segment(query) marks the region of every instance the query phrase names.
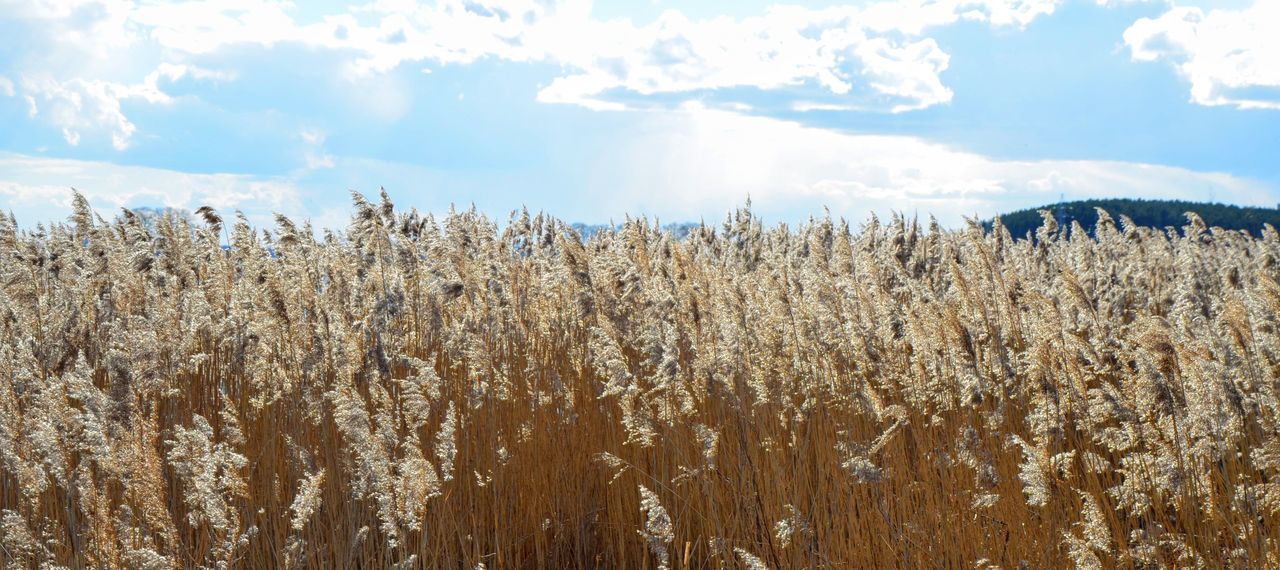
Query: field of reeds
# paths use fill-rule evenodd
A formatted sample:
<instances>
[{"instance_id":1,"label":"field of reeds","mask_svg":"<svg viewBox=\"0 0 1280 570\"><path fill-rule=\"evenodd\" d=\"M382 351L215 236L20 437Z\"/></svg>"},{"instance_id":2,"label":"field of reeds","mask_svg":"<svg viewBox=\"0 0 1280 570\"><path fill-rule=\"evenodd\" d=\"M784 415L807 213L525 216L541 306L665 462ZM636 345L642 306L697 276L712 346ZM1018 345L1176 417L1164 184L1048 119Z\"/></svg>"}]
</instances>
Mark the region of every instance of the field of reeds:
<instances>
[{"instance_id":1,"label":"field of reeds","mask_svg":"<svg viewBox=\"0 0 1280 570\"><path fill-rule=\"evenodd\" d=\"M795 227L766 227L745 208L678 241L641 219L583 240L560 220L518 212L500 224L472 210L427 217L356 196L349 229L319 233L279 216L274 228L252 229L244 219L202 208L193 222L171 215L149 227L128 210L105 219L78 196L69 222L20 230L10 216L0 223L0 562L11 568L841 568L1278 567L1280 554L1280 237L1271 227L1260 236L1208 228L1192 214L1182 229L1152 230L1103 216L1094 236L1047 220L1032 239L1016 239L1000 227L950 230L897 217L856 226L823 217Z\"/></svg>"}]
</instances>

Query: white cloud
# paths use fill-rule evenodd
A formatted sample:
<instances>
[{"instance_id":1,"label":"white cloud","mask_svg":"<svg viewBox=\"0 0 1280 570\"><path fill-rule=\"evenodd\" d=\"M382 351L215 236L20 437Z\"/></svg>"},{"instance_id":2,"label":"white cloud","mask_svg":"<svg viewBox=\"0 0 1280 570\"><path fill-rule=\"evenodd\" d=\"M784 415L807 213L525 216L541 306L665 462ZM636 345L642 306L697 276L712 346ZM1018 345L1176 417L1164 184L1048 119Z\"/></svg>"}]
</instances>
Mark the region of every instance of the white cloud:
<instances>
[{"instance_id":1,"label":"white cloud","mask_svg":"<svg viewBox=\"0 0 1280 570\"><path fill-rule=\"evenodd\" d=\"M103 216L108 218L121 207L164 206L192 210L202 205L209 205L226 213L234 209L244 210L256 223L269 224L271 214L276 211L303 217L307 214L295 181L282 178L266 178L237 174L195 174L157 168L117 165L103 162L48 158L0 152L0 203L13 210L21 223L30 224L66 216L73 187L80 191Z\"/></svg>"},{"instance_id":2,"label":"white cloud","mask_svg":"<svg viewBox=\"0 0 1280 570\"><path fill-rule=\"evenodd\" d=\"M306 144L316 146L323 145L326 139L326 135L322 130L312 128L302 130L299 135Z\"/></svg>"},{"instance_id":3,"label":"white cloud","mask_svg":"<svg viewBox=\"0 0 1280 570\"><path fill-rule=\"evenodd\" d=\"M1000 160L907 136L864 135L814 128L776 119L747 116L689 105L677 113L655 113L641 134L600 160L598 184L619 188L617 194L605 197L623 211L651 213L666 219L687 219L692 215L714 215L742 203L749 196L764 213L790 219L828 206L836 213L858 219L873 211L883 215L893 210L936 214L944 224L959 225L964 214L985 216L1055 202L1063 195L1070 199L1109 197L1169 198L1204 201L1211 197L1231 203L1271 206L1277 201L1274 190L1258 182L1219 173L1198 172L1174 167L1112 161Z\"/></svg>"},{"instance_id":4,"label":"white cloud","mask_svg":"<svg viewBox=\"0 0 1280 570\"><path fill-rule=\"evenodd\" d=\"M333 156L325 152L324 145L327 136L325 132L316 128L308 128L303 130L298 134L304 143L305 148L303 154L305 164L307 170L328 169L335 167L335 160Z\"/></svg>"},{"instance_id":5,"label":"white cloud","mask_svg":"<svg viewBox=\"0 0 1280 570\"><path fill-rule=\"evenodd\" d=\"M0 76L0 93L7 97L13 97L16 93L14 84L11 80L4 76Z\"/></svg>"},{"instance_id":6,"label":"white cloud","mask_svg":"<svg viewBox=\"0 0 1280 570\"><path fill-rule=\"evenodd\" d=\"M46 75L34 77L24 77L22 83L23 91L28 93L29 113L31 117L43 116L55 126L60 128L68 145L79 146L82 131L89 130L93 131L104 130L110 134L113 146L120 151L127 148L130 138L136 130L135 125L127 119L121 110L120 100L128 95L128 89L124 86L99 80L72 79L64 83Z\"/></svg>"},{"instance_id":7,"label":"white cloud","mask_svg":"<svg viewBox=\"0 0 1280 570\"><path fill-rule=\"evenodd\" d=\"M133 0L0 0L0 19L10 18L34 21L37 26L47 31L46 40L58 46L71 46L82 51L89 52L100 58L110 57L113 53L137 40L136 34L128 25L128 15L137 5Z\"/></svg>"},{"instance_id":8,"label":"white cloud","mask_svg":"<svg viewBox=\"0 0 1280 570\"><path fill-rule=\"evenodd\" d=\"M1202 105L1229 105L1244 109L1251 108L1280 109L1280 3L1273 0L1257 0L1250 6L1239 9L1212 9L1207 12L1199 7L1173 7L1157 18L1142 18L1123 33L1125 41L1136 61L1168 60L1191 85L1191 100Z\"/></svg>"},{"instance_id":9,"label":"white cloud","mask_svg":"<svg viewBox=\"0 0 1280 570\"><path fill-rule=\"evenodd\" d=\"M641 95L703 91L742 87L767 90L805 86L808 90L844 101L845 105L866 110L908 111L950 102L953 93L941 83L940 74L948 67L949 57L932 38L922 36L929 29L972 18L998 26L1025 26L1039 16L1052 13L1061 0L892 0L860 6L844 6L817 10L783 5L773 6L760 16L738 19L723 17L693 21L677 10L667 10L653 23L639 27L626 20L590 20L583 9L557 11L536 20L516 36L523 51L495 50L493 56L511 59L543 59L561 63L567 71L538 93L539 101L577 104L599 109L619 108L621 104L609 98L609 92L623 91Z\"/></svg>"},{"instance_id":10,"label":"white cloud","mask_svg":"<svg viewBox=\"0 0 1280 570\"><path fill-rule=\"evenodd\" d=\"M187 64L161 63L144 78L143 84L151 90L159 93L158 85L161 80L176 82L185 78L196 80L222 82L236 80L236 73L229 71L207 69ZM160 97L167 97L161 93Z\"/></svg>"},{"instance_id":11,"label":"white cloud","mask_svg":"<svg viewBox=\"0 0 1280 570\"><path fill-rule=\"evenodd\" d=\"M325 133L317 129L300 130L298 136L316 163L282 178L234 174L193 174L161 169L0 153L0 209L13 208L24 223L65 217L69 186L80 188L105 215L120 206L162 205L192 209L206 203L224 211L242 208L256 224L270 226L270 212L279 211L298 219L314 217L321 226L344 226L346 197L341 188L383 184L393 191L425 187L450 189L430 196L408 195L417 207L444 208L448 200L478 200L492 214L501 216L520 199L518 193L503 197L485 193L494 188L517 187L527 174L539 181L550 175L567 203L546 205L584 221L616 219L625 213L658 215L665 220L716 219L750 197L760 213L772 220L798 220L827 206L837 215L860 221L872 212L885 216L891 211L936 215L944 225L959 226L964 215L987 216L1067 199L1126 197L1216 200L1247 205L1273 205L1278 198L1273 186L1225 174L1146 164L1106 161L1002 160L908 136L852 134L688 104L675 111L639 113L630 138L603 147L584 167L588 172L567 174L553 163L535 171L464 173L372 160L334 157L324 153Z\"/></svg>"},{"instance_id":12,"label":"white cloud","mask_svg":"<svg viewBox=\"0 0 1280 570\"><path fill-rule=\"evenodd\" d=\"M740 20L720 19L693 21L674 11L665 12L656 22L641 28L618 24L606 37L584 39L584 45L567 48L557 57L575 71L556 79L538 94L539 101L572 103L608 108L610 90L621 90L643 95L747 87L765 90L806 85L819 92L894 111L917 109L948 102L952 96L938 75L947 68L949 57L934 40L870 35L859 23L860 15L856 9L814 10L774 7L764 16Z\"/></svg>"},{"instance_id":13,"label":"white cloud","mask_svg":"<svg viewBox=\"0 0 1280 570\"><path fill-rule=\"evenodd\" d=\"M966 10L965 14L980 21L986 21L996 25L1025 27L1039 17L1053 14L1058 5L1062 4L1064 0L1005 0L963 1L957 2L959 9Z\"/></svg>"},{"instance_id":14,"label":"white cloud","mask_svg":"<svg viewBox=\"0 0 1280 570\"><path fill-rule=\"evenodd\" d=\"M0 1L8 17L31 21L55 50L112 63L129 49L165 63L140 79L125 80L88 74L64 75L56 69L29 69L24 72L41 77L33 93L58 109L48 114L55 126L78 136L82 131L107 130L117 148L126 148L136 128L120 111L120 98L133 97L160 104L169 102L157 79L230 79L230 75L199 71L184 64L185 59L210 55L229 46L294 44L351 55L344 73L358 83L406 63L467 64L483 58L559 64L565 72L537 94L539 101L576 104L595 109L625 108L614 94L627 93L640 96L740 88L767 90L785 88L828 99L817 103L857 109L902 112L947 103L953 94L940 80L950 58L926 32L962 20L979 20L995 26L1023 27L1051 12L1064 0L890 0L818 10L776 5L757 17L692 20L672 9L650 25L639 26L628 20L594 19L590 0L442 0L429 4L400 0L382 0L305 22L299 20L293 3L270 0L197 0L175 4L119 0L41 0L34 2Z\"/></svg>"},{"instance_id":15,"label":"white cloud","mask_svg":"<svg viewBox=\"0 0 1280 570\"><path fill-rule=\"evenodd\" d=\"M230 73L207 70L194 66L162 63L137 84L124 84L105 80L78 78L62 81L47 73L24 75L21 85L29 105L29 116L34 118L42 114L55 126L61 129L69 145L78 146L83 132L107 131L116 150L127 150L138 127L126 117L121 108L122 101L133 99L155 104L170 105L174 99L162 90L160 83L177 81L183 78L224 80L232 78ZM44 104L37 104L37 98Z\"/></svg>"}]
</instances>

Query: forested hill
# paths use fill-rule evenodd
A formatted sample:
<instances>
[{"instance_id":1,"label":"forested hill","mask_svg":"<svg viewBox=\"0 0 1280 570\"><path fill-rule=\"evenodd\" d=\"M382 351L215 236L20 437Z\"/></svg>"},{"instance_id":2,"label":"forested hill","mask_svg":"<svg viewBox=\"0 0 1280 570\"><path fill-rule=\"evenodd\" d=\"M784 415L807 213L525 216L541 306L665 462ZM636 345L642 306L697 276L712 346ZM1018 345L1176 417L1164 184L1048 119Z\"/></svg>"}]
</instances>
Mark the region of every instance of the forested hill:
<instances>
[{"instance_id":1,"label":"forested hill","mask_svg":"<svg viewBox=\"0 0 1280 570\"><path fill-rule=\"evenodd\" d=\"M1014 237L1025 237L1029 231L1033 234L1043 223L1039 210L1052 211L1060 225L1065 228L1073 221L1078 221L1091 234L1097 219L1096 207L1104 209L1119 223L1121 215L1127 216L1139 225L1157 228L1172 227L1180 228L1188 222L1184 214L1189 211L1197 213L1208 227L1221 227L1225 229L1246 230L1255 235L1259 235L1265 223L1280 228L1280 210L1273 208L1243 207L1221 204L1166 200L1103 199L1068 202L1012 212L999 217L1001 222ZM991 228L991 220L983 224Z\"/></svg>"}]
</instances>

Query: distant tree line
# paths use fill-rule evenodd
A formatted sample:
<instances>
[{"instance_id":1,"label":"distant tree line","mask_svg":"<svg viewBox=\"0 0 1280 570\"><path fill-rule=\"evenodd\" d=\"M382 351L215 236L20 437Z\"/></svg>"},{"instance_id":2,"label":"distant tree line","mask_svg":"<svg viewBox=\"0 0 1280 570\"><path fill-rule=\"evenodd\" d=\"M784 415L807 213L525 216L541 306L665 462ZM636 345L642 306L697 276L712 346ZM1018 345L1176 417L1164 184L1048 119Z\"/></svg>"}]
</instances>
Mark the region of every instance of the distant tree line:
<instances>
[{"instance_id":1,"label":"distant tree line","mask_svg":"<svg viewBox=\"0 0 1280 570\"><path fill-rule=\"evenodd\" d=\"M1185 212L1198 213L1208 227L1219 227L1232 230L1245 230L1255 236L1260 235L1265 223L1280 228L1280 209L1238 206L1173 200L1111 199L1065 202L1017 211L998 216L1003 226L1016 238L1032 236L1043 223L1040 210L1049 210L1063 230L1071 227L1071 222L1078 222L1091 235L1097 220L1097 208L1105 209L1119 224L1122 216L1128 216L1136 225L1158 229L1171 228L1181 229L1187 222ZM153 207L139 207L131 210L149 231L153 231L157 219L166 215L171 215L191 221L191 213L181 209ZM573 223L569 226L586 239L601 231L608 230L618 231L623 225ZM662 224L661 229L672 234L677 241L681 240L701 225L692 221ZM985 229L992 229L993 220L982 221Z\"/></svg>"},{"instance_id":2,"label":"distant tree line","mask_svg":"<svg viewBox=\"0 0 1280 570\"><path fill-rule=\"evenodd\" d=\"M578 233L583 239L587 239L600 232L606 230L618 231L624 226L621 224L589 224L577 222L570 224L570 227ZM669 223L661 225L661 231L670 232L677 241L683 241L689 234L689 233L702 225L700 223L692 222L679 222L675 223Z\"/></svg>"},{"instance_id":3,"label":"distant tree line","mask_svg":"<svg viewBox=\"0 0 1280 570\"><path fill-rule=\"evenodd\" d=\"M1171 200L1102 199L1067 202L1017 211L999 216L1001 223L1015 237L1026 237L1034 234L1044 221L1039 211L1046 210L1052 213L1062 229L1068 228L1074 220L1091 234L1098 218L1096 207L1107 211L1118 223L1124 215L1140 226L1156 228L1180 228L1187 223L1185 212L1194 212L1200 216L1208 227L1219 227L1232 230L1245 230L1256 236L1260 235L1265 223L1280 228L1280 210L1273 208L1245 207L1221 204ZM992 226L992 220L983 222L989 230Z\"/></svg>"}]
</instances>

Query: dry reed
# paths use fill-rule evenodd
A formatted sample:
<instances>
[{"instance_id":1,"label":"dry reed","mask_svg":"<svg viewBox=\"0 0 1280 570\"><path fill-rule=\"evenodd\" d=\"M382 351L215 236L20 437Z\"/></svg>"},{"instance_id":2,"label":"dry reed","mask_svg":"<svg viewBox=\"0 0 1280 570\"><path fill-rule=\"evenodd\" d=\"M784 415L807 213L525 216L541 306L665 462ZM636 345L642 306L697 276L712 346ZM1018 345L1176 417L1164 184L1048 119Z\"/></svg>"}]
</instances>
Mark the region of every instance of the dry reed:
<instances>
[{"instance_id":1,"label":"dry reed","mask_svg":"<svg viewBox=\"0 0 1280 570\"><path fill-rule=\"evenodd\" d=\"M679 241L641 219L584 240L555 218L518 212L502 227L472 210L435 217L397 212L384 193L379 203L355 195L353 222L344 234L317 234L280 216L272 233L202 208L195 223L169 215L149 228L128 211L107 222L77 196L71 221L22 232L11 217L0 219L0 560L12 568L412 568L675 568L1280 566L1280 237L1271 227L1261 236L1207 228L1193 214L1182 231L1144 229L1104 216L1094 236L1047 221L1033 239L1015 239L1000 227L946 230L897 217L858 229L828 218L766 229L746 208Z\"/></svg>"}]
</instances>

